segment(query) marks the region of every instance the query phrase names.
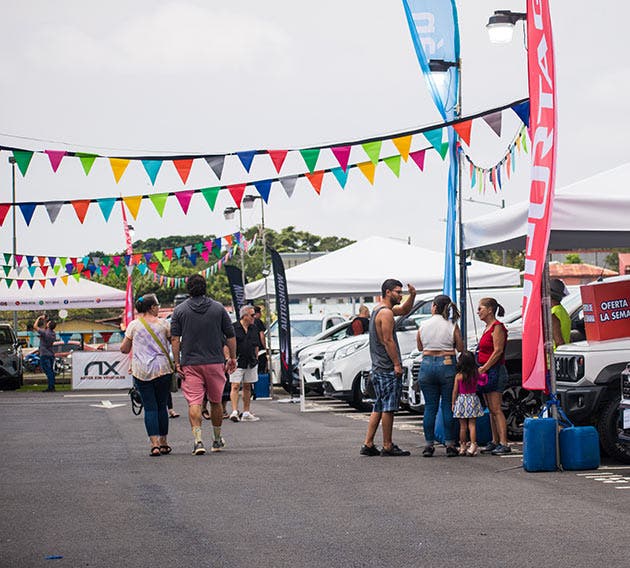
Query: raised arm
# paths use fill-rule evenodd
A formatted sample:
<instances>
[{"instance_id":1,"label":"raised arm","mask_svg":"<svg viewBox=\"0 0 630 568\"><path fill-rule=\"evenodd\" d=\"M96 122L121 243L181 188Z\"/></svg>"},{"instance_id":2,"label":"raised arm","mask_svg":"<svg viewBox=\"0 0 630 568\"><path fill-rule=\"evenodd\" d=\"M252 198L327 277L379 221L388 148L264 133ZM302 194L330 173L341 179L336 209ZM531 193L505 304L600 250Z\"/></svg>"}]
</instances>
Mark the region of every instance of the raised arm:
<instances>
[{"instance_id":1,"label":"raised arm","mask_svg":"<svg viewBox=\"0 0 630 568\"><path fill-rule=\"evenodd\" d=\"M408 296L406 300L401 304L393 308L393 314L397 316L404 315L408 314L411 310L414 304L416 295L416 290L414 286L408 283Z\"/></svg>"}]
</instances>

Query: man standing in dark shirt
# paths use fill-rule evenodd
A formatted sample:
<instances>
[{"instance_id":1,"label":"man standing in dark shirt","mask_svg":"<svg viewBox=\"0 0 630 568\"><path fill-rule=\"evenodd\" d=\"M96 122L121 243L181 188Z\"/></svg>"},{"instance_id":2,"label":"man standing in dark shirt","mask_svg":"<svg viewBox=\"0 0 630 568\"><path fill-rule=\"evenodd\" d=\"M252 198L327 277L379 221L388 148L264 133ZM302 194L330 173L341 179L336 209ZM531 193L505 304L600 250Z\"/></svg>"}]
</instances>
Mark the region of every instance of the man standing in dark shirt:
<instances>
[{"instance_id":1,"label":"man standing in dark shirt","mask_svg":"<svg viewBox=\"0 0 630 568\"><path fill-rule=\"evenodd\" d=\"M254 320L254 306L246 305L240 309L240 320L234 324L234 333L236 338L237 368L230 377L231 387L231 392L230 396L232 408L230 419L235 422L239 421L238 401L240 385L243 384L243 413L239 420L246 421L256 421L260 419L250 412L251 390L252 386L258 379L258 353L260 346L259 332Z\"/></svg>"},{"instance_id":2,"label":"man standing in dark shirt","mask_svg":"<svg viewBox=\"0 0 630 568\"><path fill-rule=\"evenodd\" d=\"M39 336L40 342L39 350L40 360L40 365L47 378L47 387L43 392L55 392L54 356L53 345L56 340L56 331L55 333L56 323L54 320L46 320L45 314L41 314L37 319L34 324Z\"/></svg>"},{"instance_id":3,"label":"man standing in dark shirt","mask_svg":"<svg viewBox=\"0 0 630 568\"><path fill-rule=\"evenodd\" d=\"M254 321L259 333L260 347L258 361L258 373L267 373L268 366L266 339L265 335L266 333L266 326L262 319L262 311L260 306L254 306Z\"/></svg>"}]
</instances>

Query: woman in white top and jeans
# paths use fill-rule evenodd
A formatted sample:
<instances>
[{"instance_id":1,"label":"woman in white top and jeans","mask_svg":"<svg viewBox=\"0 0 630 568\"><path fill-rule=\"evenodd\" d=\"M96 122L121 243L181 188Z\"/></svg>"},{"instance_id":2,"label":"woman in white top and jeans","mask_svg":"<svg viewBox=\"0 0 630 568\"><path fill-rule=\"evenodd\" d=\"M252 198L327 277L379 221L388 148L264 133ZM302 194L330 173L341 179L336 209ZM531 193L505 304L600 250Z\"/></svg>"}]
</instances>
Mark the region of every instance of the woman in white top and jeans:
<instances>
[{"instance_id":1,"label":"woman in white top and jeans","mask_svg":"<svg viewBox=\"0 0 630 568\"><path fill-rule=\"evenodd\" d=\"M423 423L426 445L423 451L423 457L430 457L434 454L435 432L435 424L439 406L441 405L445 432L446 451L448 458L459 455L455 447L455 433L451 402L454 380L456 372L456 351L461 352L463 348L461 332L456 322L459 318L459 311L449 296L439 295L434 298L431 311L431 318L422 323L417 335L417 346L423 355L418 378L425 402ZM448 318L452 311L452 321Z\"/></svg>"}]
</instances>

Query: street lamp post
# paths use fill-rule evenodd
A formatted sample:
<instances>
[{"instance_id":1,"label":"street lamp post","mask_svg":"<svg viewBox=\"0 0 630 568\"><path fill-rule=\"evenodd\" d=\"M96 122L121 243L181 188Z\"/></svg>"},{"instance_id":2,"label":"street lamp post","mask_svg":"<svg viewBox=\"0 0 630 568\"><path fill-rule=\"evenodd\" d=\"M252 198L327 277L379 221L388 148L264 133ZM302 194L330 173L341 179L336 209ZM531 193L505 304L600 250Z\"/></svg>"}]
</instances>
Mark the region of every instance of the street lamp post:
<instances>
[{"instance_id":1,"label":"street lamp post","mask_svg":"<svg viewBox=\"0 0 630 568\"><path fill-rule=\"evenodd\" d=\"M543 296L541 304L543 324L543 339L549 379L549 390L554 397L557 390L555 368L553 356L552 325L550 299L549 255L547 250L542 276L541 291L535 291ZM521 12L512 12L508 10L494 11L494 15L489 18L487 26L486 25L491 43L508 43L512 40L514 27L518 21L524 21L524 34L526 34L527 13ZM558 467L560 458L558 428L556 428L556 456ZM551 404L551 416L557 420L558 416L558 408L556 404ZM532 88L530 84L529 88L531 93Z\"/></svg>"},{"instance_id":2,"label":"street lamp post","mask_svg":"<svg viewBox=\"0 0 630 568\"><path fill-rule=\"evenodd\" d=\"M234 219L234 214L238 209L239 215L239 231L243 234L242 212L240 207L227 207L224 211L224 217L226 220L230 220ZM240 257L242 285L244 290L245 284L245 266L244 251L241 245L240 250Z\"/></svg>"},{"instance_id":3,"label":"street lamp post","mask_svg":"<svg viewBox=\"0 0 630 568\"><path fill-rule=\"evenodd\" d=\"M459 281L460 285L459 292L460 296L459 300L460 308L460 326L464 347L466 347L467 339L467 303L466 299L467 289L467 262L463 247L462 191L461 158L459 152L456 152L456 159L458 163L457 174L457 219L459 262ZM444 82L451 68L455 68L455 72L459 74L460 79L457 83L457 102L454 108L453 118L456 119L460 117L462 108L461 69L461 57L456 61L449 61L434 59L428 61L430 70L437 82ZM448 248L449 244L447 241L446 245Z\"/></svg>"},{"instance_id":4,"label":"street lamp post","mask_svg":"<svg viewBox=\"0 0 630 568\"><path fill-rule=\"evenodd\" d=\"M12 262L14 273L17 273L17 263L16 259L17 249L16 215L17 214L16 195L16 174L15 170L16 164L16 160L14 156L10 156L8 160L11 165L12 171L12 210L13 214L12 221L12 250L13 260ZM18 332L18 311L13 311L13 325L16 336Z\"/></svg>"}]
</instances>

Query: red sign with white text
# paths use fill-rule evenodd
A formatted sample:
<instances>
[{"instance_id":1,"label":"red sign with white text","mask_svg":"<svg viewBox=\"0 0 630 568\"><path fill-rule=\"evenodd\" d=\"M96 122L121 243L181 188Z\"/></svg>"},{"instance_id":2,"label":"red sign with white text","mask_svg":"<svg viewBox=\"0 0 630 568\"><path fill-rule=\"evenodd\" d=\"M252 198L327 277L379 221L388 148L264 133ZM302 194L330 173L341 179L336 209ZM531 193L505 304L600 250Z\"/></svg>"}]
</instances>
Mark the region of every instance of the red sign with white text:
<instances>
[{"instance_id":1,"label":"red sign with white text","mask_svg":"<svg viewBox=\"0 0 630 568\"><path fill-rule=\"evenodd\" d=\"M599 341L603 340L630 337L630 280L620 282L602 283L580 287L583 306L585 329L587 341Z\"/></svg>"},{"instance_id":2,"label":"red sign with white text","mask_svg":"<svg viewBox=\"0 0 630 568\"><path fill-rule=\"evenodd\" d=\"M541 283L547 252L551 222L551 213L554 191L556 140L556 111L555 78L552 35L548 0L527 0L527 28L528 74L530 105L530 134L532 163L530 193L530 201L527 225L526 257L524 275L523 332L522 352L523 356L523 387L532 390L544 390L546 371L542 318Z\"/></svg>"}]
</instances>

